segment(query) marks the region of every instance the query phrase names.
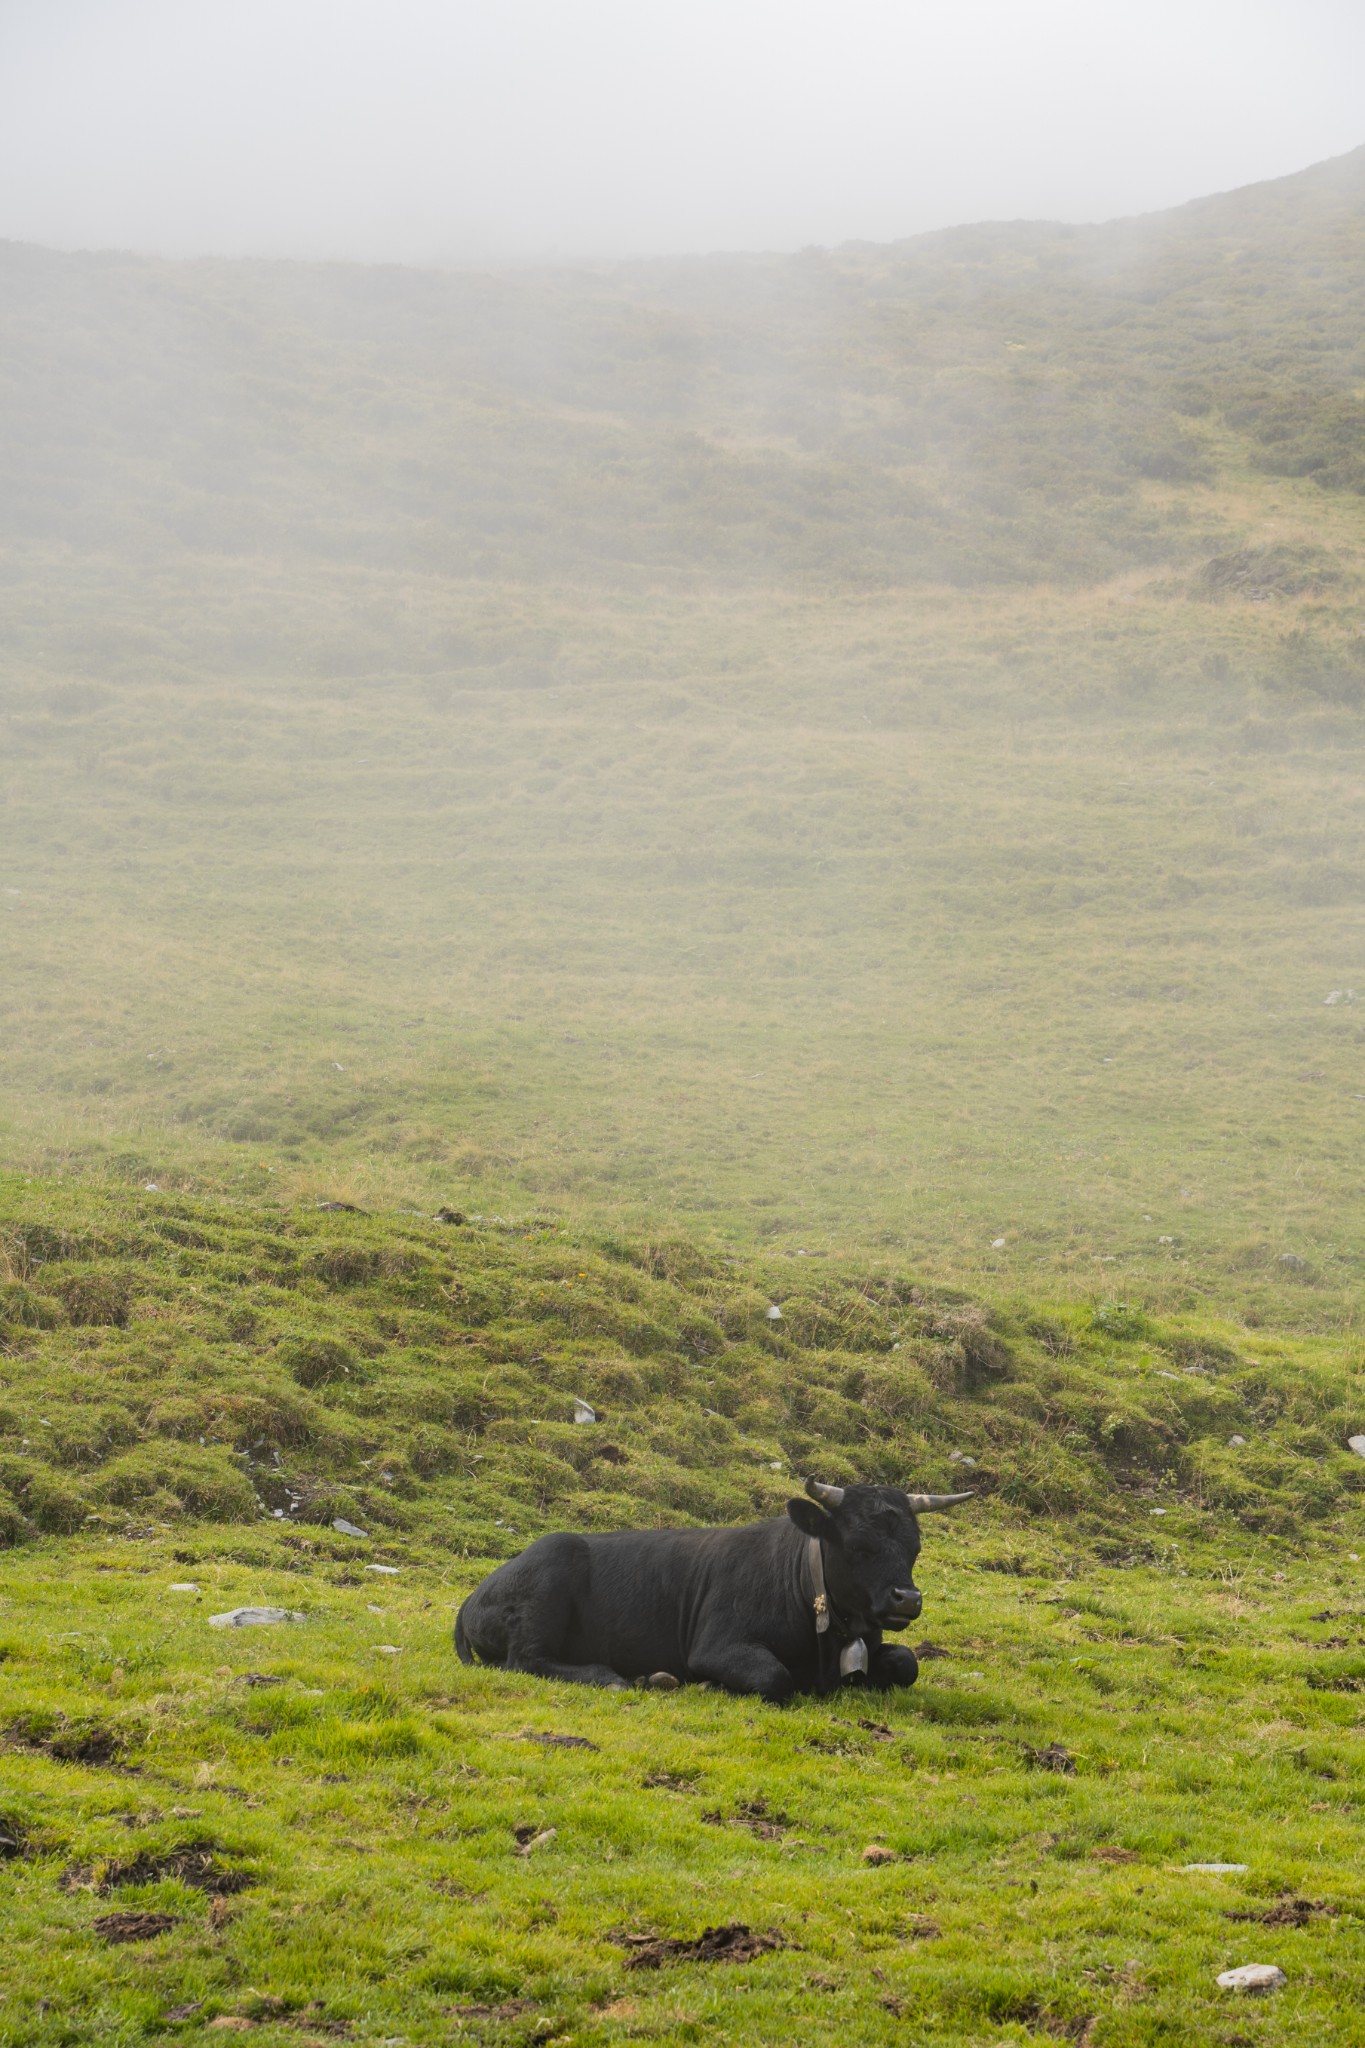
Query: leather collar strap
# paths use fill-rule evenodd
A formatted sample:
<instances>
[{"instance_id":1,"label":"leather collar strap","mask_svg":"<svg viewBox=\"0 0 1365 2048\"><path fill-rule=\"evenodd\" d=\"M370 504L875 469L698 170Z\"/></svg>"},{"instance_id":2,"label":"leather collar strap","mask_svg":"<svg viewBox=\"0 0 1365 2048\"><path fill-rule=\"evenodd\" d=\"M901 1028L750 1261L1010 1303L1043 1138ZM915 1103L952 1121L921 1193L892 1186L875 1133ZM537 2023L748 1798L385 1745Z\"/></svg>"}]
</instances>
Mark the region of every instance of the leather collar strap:
<instances>
[{"instance_id":1,"label":"leather collar strap","mask_svg":"<svg viewBox=\"0 0 1365 2048\"><path fill-rule=\"evenodd\" d=\"M813 1602L816 1633L823 1636L829 1629L831 1617L824 1579L822 1549L819 1537L811 1537L808 1542L808 1563L813 1589Z\"/></svg>"},{"instance_id":2,"label":"leather collar strap","mask_svg":"<svg viewBox=\"0 0 1365 2048\"><path fill-rule=\"evenodd\" d=\"M818 1538L812 1537L808 1543L808 1565L813 1591L814 1620L817 1637L826 1634L831 1626L831 1611L824 1580L822 1548ZM840 1678L847 1678L856 1673L866 1673L870 1665L865 1641L858 1636L841 1647L839 1658Z\"/></svg>"}]
</instances>

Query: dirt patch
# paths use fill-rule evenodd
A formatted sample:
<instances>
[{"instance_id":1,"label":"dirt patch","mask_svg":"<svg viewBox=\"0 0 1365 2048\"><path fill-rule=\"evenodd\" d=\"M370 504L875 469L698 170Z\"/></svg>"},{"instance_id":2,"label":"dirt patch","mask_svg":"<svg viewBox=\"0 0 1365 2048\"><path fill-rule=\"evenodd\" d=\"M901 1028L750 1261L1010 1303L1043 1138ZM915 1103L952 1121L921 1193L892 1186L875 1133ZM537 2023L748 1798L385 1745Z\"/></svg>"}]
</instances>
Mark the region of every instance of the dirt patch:
<instances>
[{"instance_id":1,"label":"dirt patch","mask_svg":"<svg viewBox=\"0 0 1365 2048\"><path fill-rule=\"evenodd\" d=\"M165 1913L124 1911L111 1913L98 1918L93 1924L95 1933L104 1941L113 1944L146 1940L162 1935L178 1924L177 1916Z\"/></svg>"},{"instance_id":2,"label":"dirt patch","mask_svg":"<svg viewBox=\"0 0 1365 2048\"><path fill-rule=\"evenodd\" d=\"M706 1928L701 1935L692 1940L651 1935L618 1933L608 1937L627 1951L626 1968L655 1969L668 1962L743 1963L785 1946L784 1938L775 1930L757 1934L742 1922Z\"/></svg>"},{"instance_id":3,"label":"dirt patch","mask_svg":"<svg viewBox=\"0 0 1365 2048\"><path fill-rule=\"evenodd\" d=\"M867 1719L860 1719L857 1723L858 1728L871 1734L877 1739L883 1741L896 1740L895 1731L885 1724L880 1723Z\"/></svg>"},{"instance_id":4,"label":"dirt patch","mask_svg":"<svg viewBox=\"0 0 1365 2048\"><path fill-rule=\"evenodd\" d=\"M511 1739L534 1743L545 1748L576 1749L599 1752L600 1746L582 1736L549 1732L536 1732L527 1730L517 1735Z\"/></svg>"},{"instance_id":5,"label":"dirt patch","mask_svg":"<svg viewBox=\"0 0 1365 2048\"><path fill-rule=\"evenodd\" d=\"M120 1760L127 1746L127 1738L121 1731L102 1723L73 1723L61 1718L53 1720L37 1715L21 1715L8 1724L5 1734L8 1745L58 1760L93 1767L121 1767Z\"/></svg>"},{"instance_id":6,"label":"dirt patch","mask_svg":"<svg viewBox=\"0 0 1365 2048\"><path fill-rule=\"evenodd\" d=\"M704 1823L717 1826L732 1825L745 1827L761 1840L781 1840L787 1831L796 1824L789 1815L772 1812L762 1796L753 1800L738 1803L733 1816L727 1818L719 1809L701 1813L700 1818Z\"/></svg>"},{"instance_id":7,"label":"dirt patch","mask_svg":"<svg viewBox=\"0 0 1365 2048\"><path fill-rule=\"evenodd\" d=\"M1092 1851L1092 1859L1113 1865L1129 1864L1139 1861L1138 1853L1118 1845L1101 1844Z\"/></svg>"},{"instance_id":8,"label":"dirt patch","mask_svg":"<svg viewBox=\"0 0 1365 2048\"><path fill-rule=\"evenodd\" d=\"M946 1648L927 1640L915 1646L913 1652L919 1662L950 1658L953 1653Z\"/></svg>"},{"instance_id":9,"label":"dirt patch","mask_svg":"<svg viewBox=\"0 0 1365 2048\"><path fill-rule=\"evenodd\" d=\"M534 2010L534 2002L526 1999L515 1999L497 2003L471 2003L452 2005L441 2008L443 2016L457 2020L511 2020Z\"/></svg>"},{"instance_id":10,"label":"dirt patch","mask_svg":"<svg viewBox=\"0 0 1365 2048\"><path fill-rule=\"evenodd\" d=\"M1309 1900L1289 1893L1266 1907L1228 1912L1225 1917L1232 1921L1254 1923L1273 1928L1300 1928L1321 1917L1335 1917L1340 1909L1331 1903Z\"/></svg>"},{"instance_id":11,"label":"dirt patch","mask_svg":"<svg viewBox=\"0 0 1365 2048\"><path fill-rule=\"evenodd\" d=\"M226 1867L217 1861L213 1845L197 1844L160 1854L144 1851L132 1858L86 1865L70 1864L59 1881L63 1891L90 1890L101 1896L128 1885L156 1883L171 1878L208 1895L228 1896L248 1888L258 1880L248 1871Z\"/></svg>"},{"instance_id":12,"label":"dirt patch","mask_svg":"<svg viewBox=\"0 0 1365 2048\"><path fill-rule=\"evenodd\" d=\"M642 1781L643 1787L651 1789L665 1789L677 1792L687 1792L695 1789L695 1776L677 1772L661 1771L646 1776Z\"/></svg>"},{"instance_id":13,"label":"dirt patch","mask_svg":"<svg viewBox=\"0 0 1365 2048\"><path fill-rule=\"evenodd\" d=\"M1029 1768L1048 1770L1066 1775L1075 1775L1077 1766L1075 1758L1061 1742L1054 1742L1042 1748L1035 1749L1025 1745L1022 1752L1025 1761Z\"/></svg>"}]
</instances>

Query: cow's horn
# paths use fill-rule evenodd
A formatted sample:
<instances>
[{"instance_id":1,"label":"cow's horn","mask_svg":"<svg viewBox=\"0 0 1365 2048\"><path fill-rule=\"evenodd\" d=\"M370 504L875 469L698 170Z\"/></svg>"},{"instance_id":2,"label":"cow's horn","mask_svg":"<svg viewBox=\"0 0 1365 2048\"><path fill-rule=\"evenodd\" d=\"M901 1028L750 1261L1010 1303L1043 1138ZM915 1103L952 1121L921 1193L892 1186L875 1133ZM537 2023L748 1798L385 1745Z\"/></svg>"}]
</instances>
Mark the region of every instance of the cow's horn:
<instances>
[{"instance_id":1,"label":"cow's horn","mask_svg":"<svg viewBox=\"0 0 1365 2048\"><path fill-rule=\"evenodd\" d=\"M966 1501L974 1497L974 1491L946 1494L908 1494L907 1499L911 1511L917 1513L943 1510Z\"/></svg>"},{"instance_id":2,"label":"cow's horn","mask_svg":"<svg viewBox=\"0 0 1365 2048\"><path fill-rule=\"evenodd\" d=\"M805 1490L810 1497L826 1508L836 1508L843 1502L845 1495L845 1488L824 1484L813 1478L809 1478L806 1482Z\"/></svg>"}]
</instances>

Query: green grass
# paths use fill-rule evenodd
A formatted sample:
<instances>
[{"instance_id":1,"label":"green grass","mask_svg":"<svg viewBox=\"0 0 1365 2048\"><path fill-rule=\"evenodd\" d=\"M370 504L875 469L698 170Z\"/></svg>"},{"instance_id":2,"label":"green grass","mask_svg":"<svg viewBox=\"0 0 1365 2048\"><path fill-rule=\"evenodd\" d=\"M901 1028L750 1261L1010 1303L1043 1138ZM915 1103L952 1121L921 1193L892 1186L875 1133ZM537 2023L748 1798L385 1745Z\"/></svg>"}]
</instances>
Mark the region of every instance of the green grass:
<instances>
[{"instance_id":1,"label":"green grass","mask_svg":"<svg viewBox=\"0 0 1365 2048\"><path fill-rule=\"evenodd\" d=\"M1333 1341L1258 1337L1199 1318L1158 1318L1123 1300L1039 1307L932 1289L893 1265L723 1257L683 1243L575 1238L556 1226L478 1227L9 1182L5 1185L1 1464L11 1545L0 1580L4 1750L6 2045L207 2037L214 2017L255 2018L265 2039L447 2040L457 2006L529 2001L513 2018L463 2021L476 2038L896 2041L983 2044L1060 2036L1104 2047L1178 2039L1351 2040L1361 1953L1359 1690L1365 1682L1361 1491L1359 1361ZM540 1529L727 1519L777 1511L803 1471L952 1484L966 1452L982 1496L962 1514L926 1521L924 1633L949 1652L906 1697L857 1692L777 1710L704 1691L607 1697L457 1664L448 1636L461 1594ZM786 1944L749 1964L630 1970L611 1933L696 1934L737 1918ZM1214 1987L1218 1969L1267 1958L1287 1971L1289 1988L1250 2010ZM251 1879L218 1905L164 1867L190 1851ZM115 1909L172 1912L165 1935L109 1949L93 1923ZM300 1618L253 1634L211 1631L208 1616L244 1604L280 1605ZM1288 1892L1320 1907L1300 1929L1257 1923ZM1227 1880L1184 1871L1195 1860L1247 1863ZM538 1747L541 1733L582 1735L596 1750ZM599 1405L595 1428L569 1421L575 1392ZM524 1858L515 1830L555 1833ZM338 1513L369 1532L360 1542L331 1530ZM1075 1772L1039 1760L1060 1742Z\"/></svg>"},{"instance_id":2,"label":"green grass","mask_svg":"<svg viewBox=\"0 0 1365 2048\"><path fill-rule=\"evenodd\" d=\"M1134 226L975 229L894 249L485 280L293 266L175 265L1 250L0 401L20 486L0 510L0 1821L5 2047L213 2038L251 2020L263 2042L488 2040L1174 2044L1362 2041L1359 1749L1365 1639L1361 1341L1365 1068L1361 157ZM968 1512L927 1527L924 1631L950 1650L913 1693L769 1710L702 1691L605 1699L456 1664L448 1634L461 1593L541 1530L741 1520L774 1512L808 1473L981 1490ZM632 1971L613 1931L690 1936L735 1917L783 1938L753 1963ZM1290 1981L1264 2003L1217 1992L1218 1969L1273 1960ZM108 1948L94 1920L130 1907L173 1913L164 1936ZM210 1612L266 1601L302 1618L247 1636L209 1630ZM185 1856L250 1878L211 1908ZM1312 1902L1301 1927L1260 1920L1285 1893Z\"/></svg>"}]
</instances>

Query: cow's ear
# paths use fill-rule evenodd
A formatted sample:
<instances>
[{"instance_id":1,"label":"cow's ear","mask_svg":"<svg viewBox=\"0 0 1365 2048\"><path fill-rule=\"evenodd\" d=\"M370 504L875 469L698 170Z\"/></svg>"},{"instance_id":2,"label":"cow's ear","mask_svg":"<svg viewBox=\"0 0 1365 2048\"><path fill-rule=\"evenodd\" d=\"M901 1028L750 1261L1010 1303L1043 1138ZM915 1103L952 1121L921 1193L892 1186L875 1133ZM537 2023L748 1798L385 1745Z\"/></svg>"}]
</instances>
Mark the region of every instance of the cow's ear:
<instances>
[{"instance_id":1,"label":"cow's ear","mask_svg":"<svg viewBox=\"0 0 1365 2048\"><path fill-rule=\"evenodd\" d=\"M837 1532L833 1517L808 1499L798 1497L787 1500L787 1514L797 1527L809 1536L823 1538L828 1540L837 1537Z\"/></svg>"}]
</instances>

